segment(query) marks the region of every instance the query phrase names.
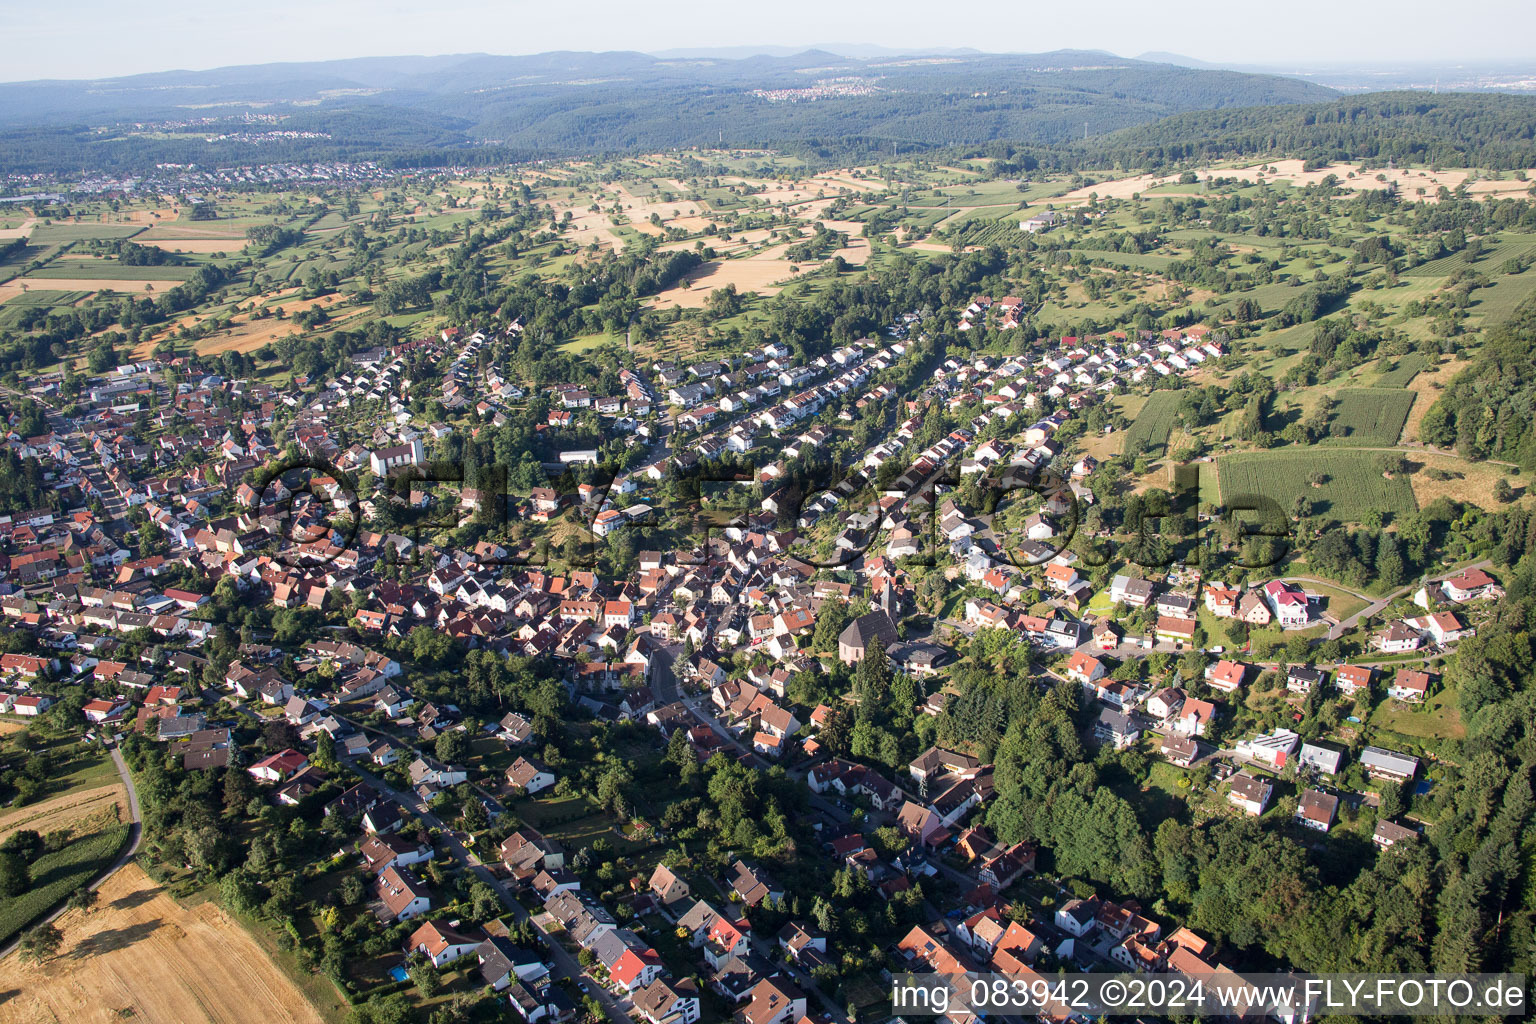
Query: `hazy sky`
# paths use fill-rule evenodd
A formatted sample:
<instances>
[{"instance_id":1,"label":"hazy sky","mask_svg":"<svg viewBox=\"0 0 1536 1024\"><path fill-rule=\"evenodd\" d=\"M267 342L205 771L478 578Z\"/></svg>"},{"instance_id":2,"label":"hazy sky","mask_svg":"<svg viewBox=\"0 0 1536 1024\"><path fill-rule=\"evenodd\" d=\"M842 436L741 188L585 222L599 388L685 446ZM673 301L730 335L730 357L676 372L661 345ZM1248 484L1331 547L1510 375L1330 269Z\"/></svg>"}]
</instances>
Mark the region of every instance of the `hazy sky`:
<instances>
[{"instance_id":1,"label":"hazy sky","mask_svg":"<svg viewBox=\"0 0 1536 1024\"><path fill-rule=\"evenodd\" d=\"M1162 5L1141 0L1098 0L1070 3L1029 0L836 0L815 5L678 0L443 0L407 4L391 0L151 0L143 5L116 0L56 0L46 3L0 0L0 39L5 40L0 80L104 77L172 69L203 69L226 65L384 55L466 53L524 54L559 49L652 51L686 47L863 43L906 48L969 47L991 52L1037 52L1062 48L1102 49L1126 56L1165 50L1209 61L1288 65L1316 61L1372 63L1536 58L1536 0L1403 0L1387 5L1356 0L1275 0L1267 3L1197 0Z\"/></svg>"}]
</instances>

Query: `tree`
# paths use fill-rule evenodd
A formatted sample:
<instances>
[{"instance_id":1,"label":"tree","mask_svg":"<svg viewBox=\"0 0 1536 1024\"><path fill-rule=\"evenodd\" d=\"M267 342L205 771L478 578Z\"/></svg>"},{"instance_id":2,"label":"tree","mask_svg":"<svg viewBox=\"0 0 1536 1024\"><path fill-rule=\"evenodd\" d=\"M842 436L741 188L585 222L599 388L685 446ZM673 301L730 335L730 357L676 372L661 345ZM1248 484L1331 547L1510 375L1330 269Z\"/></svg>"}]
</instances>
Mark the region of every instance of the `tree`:
<instances>
[{"instance_id":1,"label":"tree","mask_svg":"<svg viewBox=\"0 0 1536 1024\"><path fill-rule=\"evenodd\" d=\"M441 986L441 977L432 962L423 956L415 953L407 963L407 972L411 980L423 997L429 999L439 991Z\"/></svg>"},{"instance_id":2,"label":"tree","mask_svg":"<svg viewBox=\"0 0 1536 1024\"><path fill-rule=\"evenodd\" d=\"M44 923L31 928L22 935L18 947L21 958L25 961L36 963L42 963L51 959L62 946L63 936L59 929L52 923Z\"/></svg>"},{"instance_id":3,"label":"tree","mask_svg":"<svg viewBox=\"0 0 1536 1024\"><path fill-rule=\"evenodd\" d=\"M30 883L30 872L27 864L17 853L7 852L0 852L0 895L8 897L18 896L27 889Z\"/></svg>"},{"instance_id":4,"label":"tree","mask_svg":"<svg viewBox=\"0 0 1536 1024\"><path fill-rule=\"evenodd\" d=\"M469 894L472 906L472 916L481 921L489 920L497 916L503 909L502 902L493 888L483 881L476 880L471 886Z\"/></svg>"},{"instance_id":5,"label":"tree","mask_svg":"<svg viewBox=\"0 0 1536 1024\"><path fill-rule=\"evenodd\" d=\"M1389 534L1383 536L1376 555L1376 572L1381 583L1388 587L1395 587L1402 584L1406 575L1406 568L1399 544L1395 536Z\"/></svg>"},{"instance_id":6,"label":"tree","mask_svg":"<svg viewBox=\"0 0 1536 1024\"><path fill-rule=\"evenodd\" d=\"M437 738L434 745L434 752L438 760L450 765L461 763L468 757L470 750L469 741L465 732L457 729L453 729L440 734Z\"/></svg>"},{"instance_id":7,"label":"tree","mask_svg":"<svg viewBox=\"0 0 1536 1024\"><path fill-rule=\"evenodd\" d=\"M96 890L85 885L73 891L68 899L67 905L84 913L88 913L98 900L98 894Z\"/></svg>"}]
</instances>

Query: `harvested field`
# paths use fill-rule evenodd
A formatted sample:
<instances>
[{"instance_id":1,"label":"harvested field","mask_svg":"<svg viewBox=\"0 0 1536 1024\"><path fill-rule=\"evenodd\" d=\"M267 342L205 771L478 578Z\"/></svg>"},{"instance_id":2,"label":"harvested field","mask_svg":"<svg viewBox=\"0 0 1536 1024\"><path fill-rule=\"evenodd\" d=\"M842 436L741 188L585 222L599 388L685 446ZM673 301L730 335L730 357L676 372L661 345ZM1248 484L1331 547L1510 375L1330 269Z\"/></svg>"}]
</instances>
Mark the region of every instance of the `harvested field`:
<instances>
[{"instance_id":1,"label":"harvested field","mask_svg":"<svg viewBox=\"0 0 1536 1024\"><path fill-rule=\"evenodd\" d=\"M659 293L652 301L656 307L675 306L686 308L701 308L713 290L734 284L739 292L753 291L765 295L777 294L777 283L796 277L791 268L797 266L803 271L819 264L793 264L782 257L787 246L778 246L752 256L708 262L690 274L684 284Z\"/></svg>"},{"instance_id":2,"label":"harvested field","mask_svg":"<svg viewBox=\"0 0 1536 1024\"><path fill-rule=\"evenodd\" d=\"M1438 398L1441 391L1468 363L1454 359L1448 359L1439 366L1419 371L1408 384L1406 388L1419 396L1411 408L1403 429L1402 438L1405 443L1419 441L1419 426L1423 417Z\"/></svg>"},{"instance_id":3,"label":"harvested field","mask_svg":"<svg viewBox=\"0 0 1536 1024\"><path fill-rule=\"evenodd\" d=\"M63 827L82 818L100 814L112 808L122 809L127 806L125 788L118 783L82 791L67 792L55 798L7 810L0 817L0 842L17 830L28 829L44 834Z\"/></svg>"},{"instance_id":4,"label":"harvested field","mask_svg":"<svg viewBox=\"0 0 1536 1024\"><path fill-rule=\"evenodd\" d=\"M1377 190L1394 182L1406 200L1434 202L1441 185L1452 191L1467 180L1470 172L1459 170L1433 172L1414 168L1361 171L1357 165L1341 162L1307 172L1301 159L1290 159L1246 166L1209 166L1195 170L1198 177L1234 178L1244 182L1274 181L1302 187L1319 183L1330 174L1336 177L1341 188L1348 190ZM1146 175L1104 181L1069 192L1059 198L1066 203L1083 202L1095 193L1100 198L1126 198L1162 186L1177 185L1178 175ZM1523 192L1530 183L1511 180L1476 182L1468 188L1494 194ZM1202 186L1189 185L1178 191L1199 194ZM1171 196L1172 190L1154 194ZM1425 189L1425 196L1419 196L1417 189ZM1273 172L1265 173L1265 166L1274 168ZM1378 173L1385 180L1377 180Z\"/></svg>"},{"instance_id":5,"label":"harvested field","mask_svg":"<svg viewBox=\"0 0 1536 1024\"><path fill-rule=\"evenodd\" d=\"M4 1004L4 1019L21 1024L103 1024L129 1019L156 1024L215 1021L231 1024L323 1024L324 1019L246 931L210 902L187 910L172 900L135 864L129 864L100 887L98 906L87 914L71 909L56 922L65 937L59 955L44 965L25 964L14 956L0 962L0 989L12 994Z\"/></svg>"}]
</instances>

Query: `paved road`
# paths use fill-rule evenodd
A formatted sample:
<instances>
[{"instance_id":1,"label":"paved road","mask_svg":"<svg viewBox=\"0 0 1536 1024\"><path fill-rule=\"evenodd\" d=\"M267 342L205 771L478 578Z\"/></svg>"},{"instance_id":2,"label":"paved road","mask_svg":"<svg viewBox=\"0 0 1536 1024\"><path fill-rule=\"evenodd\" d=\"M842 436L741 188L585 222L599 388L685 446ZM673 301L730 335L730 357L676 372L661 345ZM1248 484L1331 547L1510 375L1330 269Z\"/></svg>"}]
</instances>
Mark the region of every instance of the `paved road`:
<instances>
[{"instance_id":1,"label":"paved road","mask_svg":"<svg viewBox=\"0 0 1536 1024\"><path fill-rule=\"evenodd\" d=\"M1413 593L1421 586L1423 581L1415 581L1399 588L1384 598L1375 599L1352 591L1347 591L1358 598L1370 601L1366 608L1340 621L1331 628L1327 637L1334 639L1351 629L1363 618L1369 618L1379 613L1400 597ZM1471 569L1485 569L1492 565L1491 560L1483 559L1434 577L1430 582L1438 582ZM1328 581L1316 580L1317 583L1340 589L1346 589Z\"/></svg>"},{"instance_id":2,"label":"paved road","mask_svg":"<svg viewBox=\"0 0 1536 1024\"><path fill-rule=\"evenodd\" d=\"M125 787L128 798L130 815L130 830L128 842L112 865L88 885L88 889L96 890L117 872L133 860L140 845L142 833L142 822L139 803L135 787L119 749L114 744L111 749L111 756L119 776ZM65 912L68 905L62 902L37 924L51 923ZM7 956L16 948L20 940L19 935L0 949L0 958Z\"/></svg>"}]
</instances>

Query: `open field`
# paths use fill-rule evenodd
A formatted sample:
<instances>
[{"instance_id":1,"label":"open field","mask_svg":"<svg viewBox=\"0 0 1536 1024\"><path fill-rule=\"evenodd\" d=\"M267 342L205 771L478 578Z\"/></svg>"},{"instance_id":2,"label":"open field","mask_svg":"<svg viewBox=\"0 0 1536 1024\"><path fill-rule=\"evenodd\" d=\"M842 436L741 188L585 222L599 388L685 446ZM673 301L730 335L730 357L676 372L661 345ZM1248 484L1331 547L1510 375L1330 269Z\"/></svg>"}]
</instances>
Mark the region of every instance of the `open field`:
<instances>
[{"instance_id":1,"label":"open field","mask_svg":"<svg viewBox=\"0 0 1536 1024\"><path fill-rule=\"evenodd\" d=\"M1499 479L1507 479L1519 498L1524 498L1531 493L1527 476L1506 476L1510 471L1508 467L1442 455L1410 452L1407 456L1411 465L1422 465L1424 469L1437 469L1449 475L1449 479L1435 480L1422 470L1412 473L1411 479L1414 495L1421 507L1443 497L1460 502L1469 502L1486 509L1497 509L1502 505L1494 496L1494 486Z\"/></svg>"},{"instance_id":2,"label":"open field","mask_svg":"<svg viewBox=\"0 0 1536 1024\"><path fill-rule=\"evenodd\" d=\"M690 273L684 283L659 293L649 301L656 307L676 306L684 308L702 308L711 291L734 284L738 292L750 291L765 295L777 294L778 283L797 276L792 268L812 266L790 263L783 255L788 245L774 247L750 256L709 262Z\"/></svg>"},{"instance_id":3,"label":"open field","mask_svg":"<svg viewBox=\"0 0 1536 1024\"><path fill-rule=\"evenodd\" d=\"M84 790L68 792L56 797L0 812L0 843L15 830L29 829L42 834L64 827L79 819L101 814L112 808L126 808L126 792L121 783Z\"/></svg>"},{"instance_id":4,"label":"open field","mask_svg":"<svg viewBox=\"0 0 1536 1024\"><path fill-rule=\"evenodd\" d=\"M1124 434L1124 451L1128 453L1134 448L1145 445L1152 454L1160 456L1166 447L1173 425L1180 398L1179 391L1154 391Z\"/></svg>"},{"instance_id":5,"label":"open field","mask_svg":"<svg viewBox=\"0 0 1536 1024\"><path fill-rule=\"evenodd\" d=\"M1418 430L1423 417L1436 401L1442 389L1460 372L1467 367L1467 361L1453 358L1444 360L1441 364L1422 370L1412 378L1406 387L1419 396L1410 409L1408 418L1405 423L1402 437L1405 442L1419 441Z\"/></svg>"},{"instance_id":6,"label":"open field","mask_svg":"<svg viewBox=\"0 0 1536 1024\"><path fill-rule=\"evenodd\" d=\"M1386 480L1379 468L1380 453L1371 452L1310 449L1244 453L1218 458L1221 499L1224 504L1241 495L1261 495L1275 502L1289 515L1297 498L1304 496L1312 500L1314 515L1349 522L1359 521L1367 512L1408 513L1417 509L1413 486L1404 474ZM1309 477L1319 470L1328 477L1320 487L1310 486Z\"/></svg>"},{"instance_id":7,"label":"open field","mask_svg":"<svg viewBox=\"0 0 1536 1024\"><path fill-rule=\"evenodd\" d=\"M1378 447L1396 445L1417 395L1413 392L1401 389L1373 388L1346 388L1332 392L1338 403L1330 419L1329 436L1320 443Z\"/></svg>"},{"instance_id":8,"label":"open field","mask_svg":"<svg viewBox=\"0 0 1536 1024\"><path fill-rule=\"evenodd\" d=\"M106 1024L127 1019L157 1024L216 1021L232 1024L323 1024L324 1019L249 935L211 902L186 910L161 891L137 865L128 865L102 885L98 906L87 915L72 909L57 921L65 937L59 956L41 966L22 963L16 956L0 962L0 989L10 994L0 1015L19 1024Z\"/></svg>"},{"instance_id":9,"label":"open field","mask_svg":"<svg viewBox=\"0 0 1536 1024\"><path fill-rule=\"evenodd\" d=\"M1288 159L1259 164L1237 166L1218 164L1196 169L1198 183L1180 185L1177 175L1146 174L1100 182L1065 193L1059 198L1066 203L1085 202L1091 197L1126 199L1162 186L1174 186L1154 195L1203 195L1205 178L1226 178L1253 183L1268 181L1302 187L1318 184L1331 175L1337 179L1339 187L1345 190L1380 190L1394 183L1405 200L1436 202L1440 186L1453 191L1471 176L1470 171L1403 168L1364 171L1356 164L1341 162L1307 172L1301 159ZM1530 182L1510 179L1473 182L1468 191L1497 196L1523 195Z\"/></svg>"}]
</instances>

